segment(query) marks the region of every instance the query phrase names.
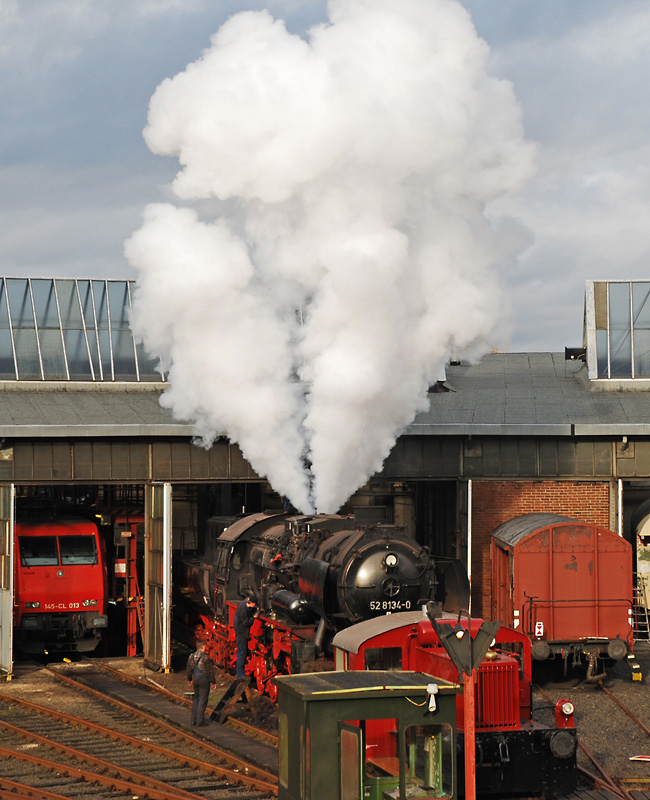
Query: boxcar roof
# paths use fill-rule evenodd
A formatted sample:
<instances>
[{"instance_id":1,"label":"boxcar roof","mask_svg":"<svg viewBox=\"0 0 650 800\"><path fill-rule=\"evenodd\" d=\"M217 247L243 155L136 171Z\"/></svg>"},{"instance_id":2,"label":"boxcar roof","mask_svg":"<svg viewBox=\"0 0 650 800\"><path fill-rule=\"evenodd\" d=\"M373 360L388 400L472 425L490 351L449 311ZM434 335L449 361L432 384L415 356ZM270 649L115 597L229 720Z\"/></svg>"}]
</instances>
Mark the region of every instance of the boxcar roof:
<instances>
[{"instance_id":1,"label":"boxcar roof","mask_svg":"<svg viewBox=\"0 0 650 800\"><path fill-rule=\"evenodd\" d=\"M548 513L531 513L514 518L504 523L493 531L492 537L508 545L515 545L534 532L553 525L572 522L582 526L591 527L591 523L577 520L564 516Z\"/></svg>"}]
</instances>

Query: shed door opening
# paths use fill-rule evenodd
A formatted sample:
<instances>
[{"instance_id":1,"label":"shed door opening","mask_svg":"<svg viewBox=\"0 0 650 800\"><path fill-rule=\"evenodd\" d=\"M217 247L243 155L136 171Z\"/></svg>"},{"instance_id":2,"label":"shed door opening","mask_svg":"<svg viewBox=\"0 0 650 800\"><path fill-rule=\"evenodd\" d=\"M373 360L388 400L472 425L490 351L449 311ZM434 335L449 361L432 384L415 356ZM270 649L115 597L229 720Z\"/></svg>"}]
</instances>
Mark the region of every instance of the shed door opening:
<instances>
[{"instance_id":1,"label":"shed door opening","mask_svg":"<svg viewBox=\"0 0 650 800\"><path fill-rule=\"evenodd\" d=\"M0 671L10 677L13 672L13 606L14 602L13 571L14 515L14 485L0 485Z\"/></svg>"}]
</instances>

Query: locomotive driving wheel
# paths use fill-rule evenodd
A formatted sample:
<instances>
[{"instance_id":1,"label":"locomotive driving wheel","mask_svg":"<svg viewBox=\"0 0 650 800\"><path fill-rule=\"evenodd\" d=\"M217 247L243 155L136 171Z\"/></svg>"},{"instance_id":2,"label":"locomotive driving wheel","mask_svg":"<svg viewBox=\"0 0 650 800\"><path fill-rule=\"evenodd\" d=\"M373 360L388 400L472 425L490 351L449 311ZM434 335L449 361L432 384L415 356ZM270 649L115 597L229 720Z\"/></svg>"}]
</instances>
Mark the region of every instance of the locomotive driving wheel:
<instances>
[{"instance_id":1,"label":"locomotive driving wheel","mask_svg":"<svg viewBox=\"0 0 650 800\"><path fill-rule=\"evenodd\" d=\"M254 665L254 672L257 691L262 695L266 694L273 702L277 702L278 688L271 679L279 673L272 661L268 661L262 656L256 655Z\"/></svg>"},{"instance_id":2,"label":"locomotive driving wheel","mask_svg":"<svg viewBox=\"0 0 650 800\"><path fill-rule=\"evenodd\" d=\"M273 703L277 702L278 690L277 686L272 679L274 676L278 674L276 670L272 673L269 673L267 677L266 688L266 692L270 699Z\"/></svg>"}]
</instances>

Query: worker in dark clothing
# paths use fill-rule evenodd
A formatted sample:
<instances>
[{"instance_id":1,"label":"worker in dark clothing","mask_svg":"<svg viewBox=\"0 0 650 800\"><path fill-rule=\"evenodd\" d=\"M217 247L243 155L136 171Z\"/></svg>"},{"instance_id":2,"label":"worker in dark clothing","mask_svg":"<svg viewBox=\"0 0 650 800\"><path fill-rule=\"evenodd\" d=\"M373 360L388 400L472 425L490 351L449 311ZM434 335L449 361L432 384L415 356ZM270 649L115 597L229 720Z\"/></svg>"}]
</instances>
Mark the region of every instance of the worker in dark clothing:
<instances>
[{"instance_id":1,"label":"worker in dark clothing","mask_svg":"<svg viewBox=\"0 0 650 800\"><path fill-rule=\"evenodd\" d=\"M236 679L242 679L246 677L244 669L248 651L248 644L250 637L250 632L253 622L257 618L256 605L256 600L251 594L237 606L234 618L234 627L236 638L237 653L236 668Z\"/></svg>"},{"instance_id":2,"label":"worker in dark clothing","mask_svg":"<svg viewBox=\"0 0 650 800\"><path fill-rule=\"evenodd\" d=\"M188 681L193 688L193 698L191 716L191 725L206 726L207 722L203 719L208 701L211 682L216 689L214 667L208 655L205 651L205 642L197 640L196 651L189 656L186 671Z\"/></svg>"}]
</instances>

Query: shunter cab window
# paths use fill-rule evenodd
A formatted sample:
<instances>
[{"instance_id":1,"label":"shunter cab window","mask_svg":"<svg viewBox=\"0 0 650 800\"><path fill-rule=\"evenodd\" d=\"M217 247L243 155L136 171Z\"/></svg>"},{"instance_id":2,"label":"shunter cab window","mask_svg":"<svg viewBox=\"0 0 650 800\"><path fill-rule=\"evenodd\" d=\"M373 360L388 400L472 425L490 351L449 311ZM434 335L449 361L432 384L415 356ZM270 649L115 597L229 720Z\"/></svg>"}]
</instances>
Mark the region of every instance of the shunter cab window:
<instances>
[{"instance_id":1,"label":"shunter cab window","mask_svg":"<svg viewBox=\"0 0 650 800\"><path fill-rule=\"evenodd\" d=\"M409 798L420 800L439 800L452 797L454 793L454 738L451 726L447 724L435 724L408 726L400 731L399 719L379 719L351 720L341 724L339 743L340 754L341 800L356 800L360 797ZM400 752L405 754L403 766L406 794L400 794L399 788L401 759ZM361 795L357 789L362 786Z\"/></svg>"},{"instance_id":2,"label":"shunter cab window","mask_svg":"<svg viewBox=\"0 0 650 800\"><path fill-rule=\"evenodd\" d=\"M402 669L402 647L386 647L382 648L366 648L364 660L366 670L376 670L399 671Z\"/></svg>"},{"instance_id":3,"label":"shunter cab window","mask_svg":"<svg viewBox=\"0 0 650 800\"><path fill-rule=\"evenodd\" d=\"M72 565L93 565L97 563L97 550L95 537L91 535L76 535L64 537L44 536L19 536L19 543L21 564L28 567L43 566Z\"/></svg>"}]
</instances>

